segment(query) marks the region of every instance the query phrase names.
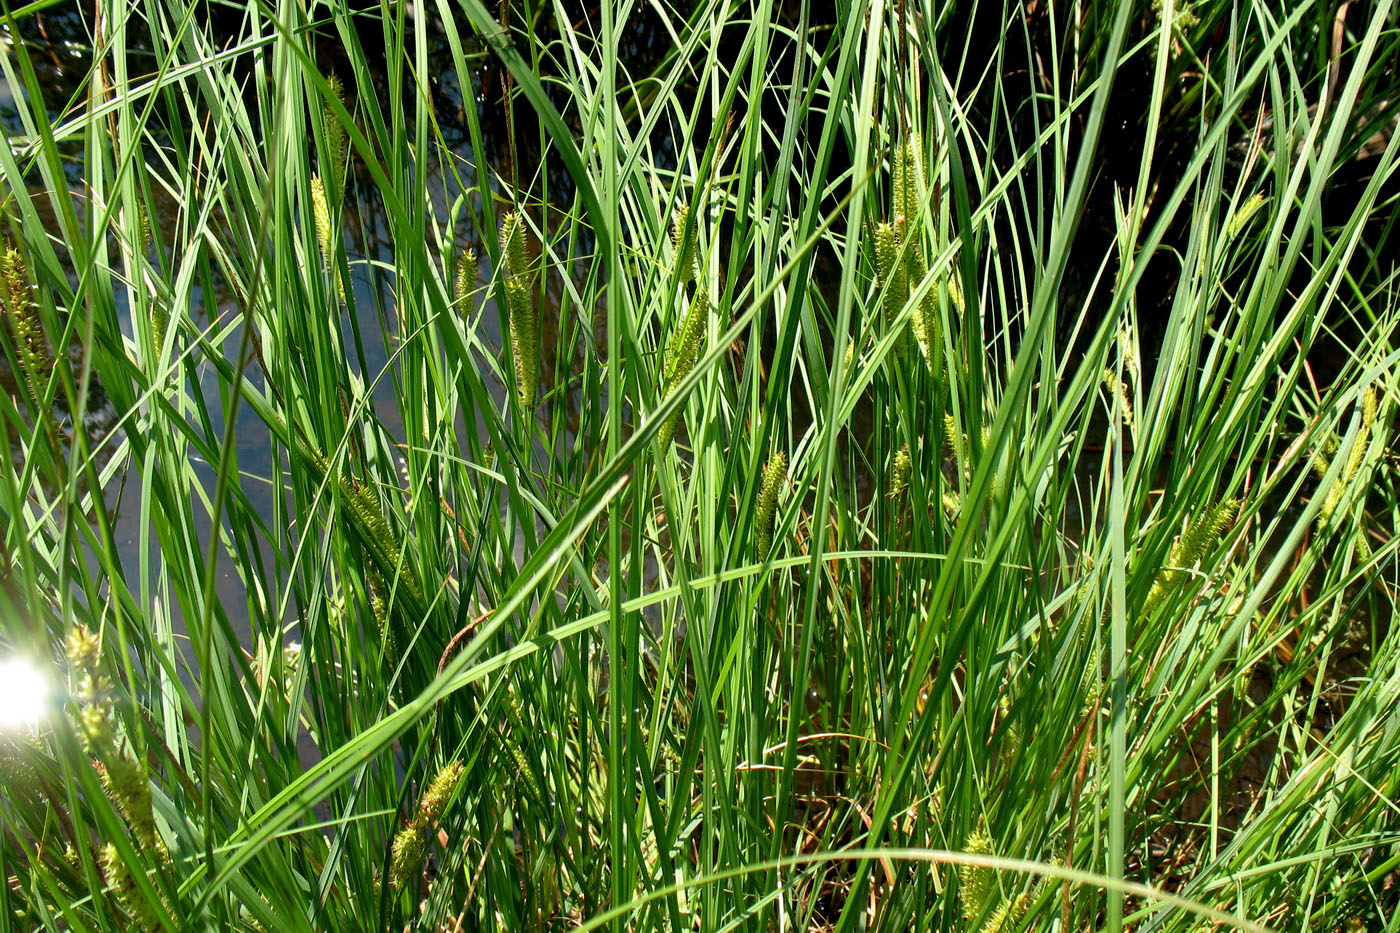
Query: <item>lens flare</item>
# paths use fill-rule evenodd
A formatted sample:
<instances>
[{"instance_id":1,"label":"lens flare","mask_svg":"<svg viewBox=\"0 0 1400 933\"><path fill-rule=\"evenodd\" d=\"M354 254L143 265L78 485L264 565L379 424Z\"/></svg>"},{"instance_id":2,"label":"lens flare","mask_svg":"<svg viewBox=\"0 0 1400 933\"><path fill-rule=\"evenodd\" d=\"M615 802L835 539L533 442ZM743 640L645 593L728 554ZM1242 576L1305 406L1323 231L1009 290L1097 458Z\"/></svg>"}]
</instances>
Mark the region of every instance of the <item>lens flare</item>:
<instances>
[{"instance_id":1,"label":"lens flare","mask_svg":"<svg viewBox=\"0 0 1400 933\"><path fill-rule=\"evenodd\" d=\"M33 728L41 717L49 694L49 687L42 673L30 662L23 658L13 657L0 661L0 729Z\"/></svg>"}]
</instances>

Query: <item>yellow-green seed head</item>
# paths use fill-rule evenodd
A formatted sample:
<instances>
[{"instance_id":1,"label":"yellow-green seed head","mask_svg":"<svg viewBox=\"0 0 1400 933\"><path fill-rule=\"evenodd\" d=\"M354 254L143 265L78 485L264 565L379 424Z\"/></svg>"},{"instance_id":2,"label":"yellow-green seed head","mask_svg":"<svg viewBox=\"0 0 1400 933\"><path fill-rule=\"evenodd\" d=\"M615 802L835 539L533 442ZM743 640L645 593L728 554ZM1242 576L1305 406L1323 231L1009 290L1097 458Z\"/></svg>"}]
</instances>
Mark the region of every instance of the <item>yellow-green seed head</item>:
<instances>
[{"instance_id":1,"label":"yellow-green seed head","mask_svg":"<svg viewBox=\"0 0 1400 933\"><path fill-rule=\"evenodd\" d=\"M423 595L412 567L404 558L397 535L385 516L378 498L368 487L356 487L349 478L339 477L338 485L346 507L371 545L371 551L378 550L376 557L384 574L397 579L399 587L415 600L422 601Z\"/></svg>"},{"instance_id":2,"label":"yellow-green seed head","mask_svg":"<svg viewBox=\"0 0 1400 933\"><path fill-rule=\"evenodd\" d=\"M1015 925L1014 910L1017 902L1011 900L1004 900L996 909L981 928L981 933L1000 933L1004 930L1014 929Z\"/></svg>"},{"instance_id":3,"label":"yellow-green seed head","mask_svg":"<svg viewBox=\"0 0 1400 933\"><path fill-rule=\"evenodd\" d=\"M23 257L16 248L8 248L0 258L0 300L18 344L17 348L23 365L31 380L45 379L56 363L48 345L33 297L33 289Z\"/></svg>"},{"instance_id":4,"label":"yellow-green seed head","mask_svg":"<svg viewBox=\"0 0 1400 933\"><path fill-rule=\"evenodd\" d=\"M1357 475L1364 459L1369 442L1369 427L1364 424L1358 431L1350 449L1343 473L1342 482L1338 485L1349 486Z\"/></svg>"},{"instance_id":5,"label":"yellow-green seed head","mask_svg":"<svg viewBox=\"0 0 1400 933\"><path fill-rule=\"evenodd\" d=\"M343 124L327 102L323 110L326 129L326 139L328 162L331 168L330 177L333 190L337 195L342 190L345 180L345 168L347 156L347 134ZM332 75L328 80L332 97L344 105L345 101L343 85L337 76Z\"/></svg>"},{"instance_id":6,"label":"yellow-green seed head","mask_svg":"<svg viewBox=\"0 0 1400 933\"><path fill-rule=\"evenodd\" d=\"M763 472L756 509L757 554L760 559L766 559L771 549L774 521L779 494L786 478L787 466L787 454L782 451L776 451L771 456Z\"/></svg>"},{"instance_id":7,"label":"yellow-green seed head","mask_svg":"<svg viewBox=\"0 0 1400 933\"><path fill-rule=\"evenodd\" d=\"M113 731L108 710L105 705L90 702L79 710L79 725L86 749L92 754L101 757L110 755L115 745L115 735Z\"/></svg>"},{"instance_id":8,"label":"yellow-green seed head","mask_svg":"<svg viewBox=\"0 0 1400 933\"><path fill-rule=\"evenodd\" d=\"M98 671L100 656L100 640L85 626L80 624L72 629L67 636L66 645L67 658L72 669L83 674L93 675Z\"/></svg>"},{"instance_id":9,"label":"yellow-green seed head","mask_svg":"<svg viewBox=\"0 0 1400 933\"><path fill-rule=\"evenodd\" d=\"M149 317L149 321L153 346L158 354L163 347L168 330L169 316L169 309L158 297L153 300Z\"/></svg>"},{"instance_id":10,"label":"yellow-green seed head","mask_svg":"<svg viewBox=\"0 0 1400 933\"><path fill-rule=\"evenodd\" d=\"M118 901L131 917L137 929L142 931L162 929L156 912L140 891L114 844L108 843L101 848L99 854L103 875L110 889L116 896Z\"/></svg>"},{"instance_id":11,"label":"yellow-green seed head","mask_svg":"<svg viewBox=\"0 0 1400 933\"><path fill-rule=\"evenodd\" d=\"M961 283L956 275L950 275L946 280L946 286L948 290L950 298L960 317L964 315L966 308L964 295L962 289Z\"/></svg>"},{"instance_id":12,"label":"yellow-green seed head","mask_svg":"<svg viewBox=\"0 0 1400 933\"><path fill-rule=\"evenodd\" d=\"M1217 542L1233 521L1240 504L1237 499L1226 499L1217 503L1193 520L1180 540L1180 550L1177 555L1178 559L1178 566L1187 566L1196 562Z\"/></svg>"},{"instance_id":13,"label":"yellow-green seed head","mask_svg":"<svg viewBox=\"0 0 1400 933\"><path fill-rule=\"evenodd\" d=\"M938 308L938 298L939 290L936 283L926 291L914 313L914 334L924 355L931 375L938 376L942 370L942 333L941 318ZM926 276L927 270L921 254L915 257L913 274L910 281L911 289Z\"/></svg>"},{"instance_id":14,"label":"yellow-green seed head","mask_svg":"<svg viewBox=\"0 0 1400 933\"><path fill-rule=\"evenodd\" d=\"M17 249L10 247L0 257L0 302L10 314L19 316L31 301L31 291L23 258Z\"/></svg>"},{"instance_id":15,"label":"yellow-green seed head","mask_svg":"<svg viewBox=\"0 0 1400 933\"><path fill-rule=\"evenodd\" d=\"M454 301L460 305L470 294L476 278L477 261L475 252L469 247L465 247L459 257L456 268Z\"/></svg>"},{"instance_id":16,"label":"yellow-green seed head","mask_svg":"<svg viewBox=\"0 0 1400 933\"><path fill-rule=\"evenodd\" d=\"M519 213L512 211L503 217L500 235L501 254L505 274L509 276L523 275L531 271L523 222Z\"/></svg>"},{"instance_id":17,"label":"yellow-green seed head","mask_svg":"<svg viewBox=\"0 0 1400 933\"><path fill-rule=\"evenodd\" d=\"M958 869L958 894L963 918L968 923L974 922L983 913L992 891L994 880L992 869L983 866L961 865ZM966 852L973 855L993 855L993 841L980 827L967 837L963 847Z\"/></svg>"},{"instance_id":18,"label":"yellow-green seed head","mask_svg":"<svg viewBox=\"0 0 1400 933\"><path fill-rule=\"evenodd\" d=\"M534 404L538 386L538 349L534 302L535 296L534 267L529 255L521 215L511 211L503 220L500 237L505 292L518 395L522 405L528 407Z\"/></svg>"},{"instance_id":19,"label":"yellow-green seed head","mask_svg":"<svg viewBox=\"0 0 1400 933\"><path fill-rule=\"evenodd\" d=\"M529 763L519 743L508 739L507 743L515 768L516 777L532 795L538 799L541 797L538 785L530 768Z\"/></svg>"},{"instance_id":20,"label":"yellow-green seed head","mask_svg":"<svg viewBox=\"0 0 1400 933\"><path fill-rule=\"evenodd\" d=\"M901 257L901 244L896 226L887 222L880 222L875 229L875 238L877 265L883 291L883 308L886 327L892 327L908 299L909 285L907 262ZM896 344L896 352L902 354L905 344L902 334Z\"/></svg>"},{"instance_id":21,"label":"yellow-green seed head","mask_svg":"<svg viewBox=\"0 0 1400 933\"><path fill-rule=\"evenodd\" d=\"M1156 608L1174 587L1185 584L1189 576L1188 571L1221 537L1233 522L1241 503L1236 499L1225 499L1200 513L1189 522L1186 531L1175 540L1170 548L1164 565L1155 578L1145 604L1145 610L1149 612Z\"/></svg>"},{"instance_id":22,"label":"yellow-green seed head","mask_svg":"<svg viewBox=\"0 0 1400 933\"><path fill-rule=\"evenodd\" d=\"M332 230L329 206L324 184L319 174L311 177L311 191L314 225L325 268L330 268Z\"/></svg>"},{"instance_id":23,"label":"yellow-green seed head","mask_svg":"<svg viewBox=\"0 0 1400 933\"><path fill-rule=\"evenodd\" d=\"M881 283L885 290L884 305L887 319L901 308L907 295L907 277L899 259L900 247L900 239L894 224L887 222L879 222L875 228L875 238L877 269Z\"/></svg>"},{"instance_id":24,"label":"yellow-green seed head","mask_svg":"<svg viewBox=\"0 0 1400 933\"><path fill-rule=\"evenodd\" d=\"M323 269L333 278L337 300L345 301L345 287L335 260L332 217L324 183L319 175L313 175L311 179L311 193L314 225L322 260Z\"/></svg>"},{"instance_id":25,"label":"yellow-green seed head","mask_svg":"<svg viewBox=\"0 0 1400 933\"><path fill-rule=\"evenodd\" d=\"M705 335L709 309L708 293L703 289L698 289L680 326L672 335L663 364L663 380L668 389L674 388L675 384L688 376L698 355Z\"/></svg>"},{"instance_id":26,"label":"yellow-green seed head","mask_svg":"<svg viewBox=\"0 0 1400 933\"><path fill-rule=\"evenodd\" d=\"M1249 221L1265 203L1264 194L1257 192L1249 197L1230 218L1227 223L1224 233L1225 239L1232 239L1247 225Z\"/></svg>"},{"instance_id":27,"label":"yellow-green seed head","mask_svg":"<svg viewBox=\"0 0 1400 933\"><path fill-rule=\"evenodd\" d=\"M698 237L697 232L690 220L690 210L687 205L676 208L672 226L672 243L679 280L684 284L699 277L698 249L697 245Z\"/></svg>"},{"instance_id":28,"label":"yellow-green seed head","mask_svg":"<svg viewBox=\"0 0 1400 933\"><path fill-rule=\"evenodd\" d=\"M707 290L699 288L692 299L687 314L671 337L663 362L663 375L664 397L669 398L692 371L704 341L709 315L709 302ZM679 406L663 423L658 432L658 447L663 452L668 449L674 437L684 410Z\"/></svg>"},{"instance_id":29,"label":"yellow-green seed head","mask_svg":"<svg viewBox=\"0 0 1400 933\"><path fill-rule=\"evenodd\" d=\"M145 847L154 849L163 848L157 835L153 815L149 780L145 770L133 757L125 753L115 753L107 756L103 774L104 783L108 792L115 801L125 817L134 837Z\"/></svg>"},{"instance_id":30,"label":"yellow-green seed head","mask_svg":"<svg viewBox=\"0 0 1400 933\"><path fill-rule=\"evenodd\" d=\"M895 222L901 226L913 223L917 215L927 183L923 170L919 134L911 132L896 149L892 158L892 181L894 192Z\"/></svg>"},{"instance_id":31,"label":"yellow-green seed head","mask_svg":"<svg viewBox=\"0 0 1400 933\"><path fill-rule=\"evenodd\" d=\"M465 767L461 761L453 761L441 768L430 783L419 804L418 817L422 826L427 827L439 820L451 799L465 771Z\"/></svg>"},{"instance_id":32,"label":"yellow-green seed head","mask_svg":"<svg viewBox=\"0 0 1400 933\"><path fill-rule=\"evenodd\" d=\"M1115 370L1106 367L1103 371L1102 377L1105 387L1115 396L1121 412L1121 416L1124 424L1129 427L1133 427L1133 411L1127 389Z\"/></svg>"},{"instance_id":33,"label":"yellow-green seed head","mask_svg":"<svg viewBox=\"0 0 1400 933\"><path fill-rule=\"evenodd\" d=\"M908 485L912 470L912 462L909 447L906 442L896 453L893 459L889 489L889 498L895 499L902 495Z\"/></svg>"},{"instance_id":34,"label":"yellow-green seed head","mask_svg":"<svg viewBox=\"0 0 1400 933\"><path fill-rule=\"evenodd\" d=\"M143 202L137 202L136 209L137 222L141 233L142 246L143 250L148 250L153 242L153 234L149 214Z\"/></svg>"},{"instance_id":35,"label":"yellow-green seed head","mask_svg":"<svg viewBox=\"0 0 1400 933\"><path fill-rule=\"evenodd\" d=\"M538 351L533 300L533 290L524 275L512 275L507 277L504 283L507 301L509 326L513 352L518 396L523 406L533 406L538 386Z\"/></svg>"},{"instance_id":36,"label":"yellow-green seed head","mask_svg":"<svg viewBox=\"0 0 1400 933\"><path fill-rule=\"evenodd\" d=\"M396 889L402 889L409 886L419 875L420 868L426 849L426 841L422 832L417 823L410 823L396 834L392 843L389 876L391 885Z\"/></svg>"}]
</instances>

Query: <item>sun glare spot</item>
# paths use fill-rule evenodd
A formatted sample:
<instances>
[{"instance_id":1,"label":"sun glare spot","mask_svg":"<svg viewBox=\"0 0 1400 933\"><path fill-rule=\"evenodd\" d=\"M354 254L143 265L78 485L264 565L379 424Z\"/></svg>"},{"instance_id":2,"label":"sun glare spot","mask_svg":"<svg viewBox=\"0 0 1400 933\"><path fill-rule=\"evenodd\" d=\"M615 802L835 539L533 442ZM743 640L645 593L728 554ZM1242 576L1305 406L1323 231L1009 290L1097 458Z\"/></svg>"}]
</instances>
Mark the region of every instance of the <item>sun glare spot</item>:
<instances>
[{"instance_id":1,"label":"sun glare spot","mask_svg":"<svg viewBox=\"0 0 1400 933\"><path fill-rule=\"evenodd\" d=\"M0 660L0 730L20 727L33 728L42 714L49 691L48 684L40 671L26 659L15 657Z\"/></svg>"}]
</instances>

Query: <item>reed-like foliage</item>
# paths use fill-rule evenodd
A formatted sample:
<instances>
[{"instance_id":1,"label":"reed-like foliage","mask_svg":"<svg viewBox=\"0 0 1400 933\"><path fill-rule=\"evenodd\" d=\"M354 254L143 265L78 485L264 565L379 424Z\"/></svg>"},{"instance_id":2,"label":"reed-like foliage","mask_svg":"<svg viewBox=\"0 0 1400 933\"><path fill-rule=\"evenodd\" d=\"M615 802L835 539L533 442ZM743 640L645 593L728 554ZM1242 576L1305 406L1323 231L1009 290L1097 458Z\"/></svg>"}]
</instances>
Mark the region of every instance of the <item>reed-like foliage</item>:
<instances>
[{"instance_id":1,"label":"reed-like foliage","mask_svg":"<svg viewBox=\"0 0 1400 933\"><path fill-rule=\"evenodd\" d=\"M328 930L1395 930L1400 848L1400 653L1397 649L1396 249L1400 21L1393 4L900 3L541 6L515 3L190 5L179 0L6 7L1 279L0 658L25 657L54 685L41 719L0 733L0 930Z\"/></svg>"}]
</instances>

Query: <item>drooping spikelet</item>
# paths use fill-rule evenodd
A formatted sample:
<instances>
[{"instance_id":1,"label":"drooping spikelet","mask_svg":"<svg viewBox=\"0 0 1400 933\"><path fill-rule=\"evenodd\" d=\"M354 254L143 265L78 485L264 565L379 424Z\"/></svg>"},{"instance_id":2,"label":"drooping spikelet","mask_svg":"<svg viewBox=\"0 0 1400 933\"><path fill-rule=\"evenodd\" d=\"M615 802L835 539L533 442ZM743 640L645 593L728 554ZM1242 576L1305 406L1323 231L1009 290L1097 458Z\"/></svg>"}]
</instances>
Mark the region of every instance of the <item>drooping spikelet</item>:
<instances>
[{"instance_id":1,"label":"drooping spikelet","mask_svg":"<svg viewBox=\"0 0 1400 933\"><path fill-rule=\"evenodd\" d=\"M316 471L333 489L338 490L339 498L367 541L369 550L385 575L395 579L400 587L420 603L423 595L413 568L405 559L396 534L386 518L377 497L366 487L357 486L351 479L338 473L333 474L331 463L319 450L307 450L306 455Z\"/></svg>"},{"instance_id":2,"label":"drooping spikelet","mask_svg":"<svg viewBox=\"0 0 1400 933\"><path fill-rule=\"evenodd\" d=\"M927 274L928 268L923 246L922 225L917 221L929 192L929 183L923 162L922 143L918 132L911 131L890 154L894 216L890 222L878 224L875 230L877 267L884 292L884 314L887 327L893 326L894 321ZM941 326L937 308L937 288L929 288L912 312L913 332L928 363L931 374L937 375L941 370ZM907 334L899 333L895 348L897 356L902 357L909 351ZM930 209L935 212L939 209L935 200Z\"/></svg>"},{"instance_id":3,"label":"drooping spikelet","mask_svg":"<svg viewBox=\"0 0 1400 933\"><path fill-rule=\"evenodd\" d=\"M412 819L396 834L392 844L389 875L391 886L401 890L418 877L426 846L425 832L431 829L441 818L466 769L460 761L453 761L440 769L421 798Z\"/></svg>"},{"instance_id":4,"label":"drooping spikelet","mask_svg":"<svg viewBox=\"0 0 1400 933\"><path fill-rule=\"evenodd\" d=\"M1149 612L1156 608L1172 589L1184 583L1188 577L1188 569L1198 561L1231 525L1240 506L1239 499L1226 499L1205 510L1190 521L1185 532L1176 539L1170 548L1164 565L1155 578L1145 603L1144 611Z\"/></svg>"},{"instance_id":5,"label":"drooping spikelet","mask_svg":"<svg viewBox=\"0 0 1400 933\"><path fill-rule=\"evenodd\" d=\"M771 456L764 470L761 481L756 510L756 531L757 555L760 560L766 560L771 550L774 521L779 492L786 477L787 467L787 454L782 451L776 451Z\"/></svg>"},{"instance_id":6,"label":"drooping spikelet","mask_svg":"<svg viewBox=\"0 0 1400 933\"><path fill-rule=\"evenodd\" d=\"M538 385L538 350L534 303L535 292L534 267L529 256L522 219L518 213L510 212L503 220L500 236L501 249L510 336L514 358L518 396L522 406L533 407Z\"/></svg>"},{"instance_id":7,"label":"drooping spikelet","mask_svg":"<svg viewBox=\"0 0 1400 933\"><path fill-rule=\"evenodd\" d=\"M708 296L704 289L699 289L693 299L688 312L681 325L672 336L663 365L664 396L668 398L677 391L677 387L692 371L703 341L708 314ZM658 431L658 444L661 451L667 450L673 439L684 410L678 406L667 418Z\"/></svg>"},{"instance_id":8,"label":"drooping spikelet","mask_svg":"<svg viewBox=\"0 0 1400 933\"><path fill-rule=\"evenodd\" d=\"M138 201L136 205L136 214L141 236L142 249L148 251L153 242L153 232L149 214L143 201Z\"/></svg>"},{"instance_id":9,"label":"drooping spikelet","mask_svg":"<svg viewBox=\"0 0 1400 933\"><path fill-rule=\"evenodd\" d=\"M310 181L314 226L324 265L329 269L332 233L329 207L323 182L319 175L313 174Z\"/></svg>"},{"instance_id":10,"label":"drooping spikelet","mask_svg":"<svg viewBox=\"0 0 1400 933\"><path fill-rule=\"evenodd\" d=\"M966 303L960 280L956 274L948 276L945 283L949 293L950 299L954 307L957 311L960 317L964 316L966 309Z\"/></svg>"},{"instance_id":11,"label":"drooping spikelet","mask_svg":"<svg viewBox=\"0 0 1400 933\"><path fill-rule=\"evenodd\" d=\"M680 326L672 335L663 364L663 379L669 394L692 370L704 340L709 308L708 293L703 289L698 289Z\"/></svg>"},{"instance_id":12,"label":"drooping spikelet","mask_svg":"<svg viewBox=\"0 0 1400 933\"><path fill-rule=\"evenodd\" d=\"M1249 221L1265 203L1264 195L1260 192L1256 192L1242 204L1238 210L1227 221L1223 236L1227 240L1232 239L1247 225Z\"/></svg>"},{"instance_id":13,"label":"drooping spikelet","mask_svg":"<svg viewBox=\"0 0 1400 933\"><path fill-rule=\"evenodd\" d=\"M436 823L441 817L456 790L465 771L465 765L460 761L453 761L442 767L434 777L419 803L418 816L425 826Z\"/></svg>"},{"instance_id":14,"label":"drooping spikelet","mask_svg":"<svg viewBox=\"0 0 1400 933\"><path fill-rule=\"evenodd\" d=\"M1131 428L1134 424L1133 411L1127 389L1115 370L1106 366L1102 374L1102 378L1105 388L1114 395L1120 408L1122 420L1124 425Z\"/></svg>"},{"instance_id":15,"label":"drooping spikelet","mask_svg":"<svg viewBox=\"0 0 1400 933\"><path fill-rule=\"evenodd\" d=\"M1354 484L1361 469L1370 440L1369 436L1378 415L1378 397L1374 387L1369 386L1364 390L1360 405L1362 417L1362 423L1349 447L1341 475L1331 486L1317 517L1316 526L1320 534L1326 528L1348 491ZM1354 539L1356 554L1360 560L1367 561L1372 554L1364 526ZM1327 465L1319 455L1313 458L1313 466L1320 476L1325 476Z\"/></svg>"},{"instance_id":16,"label":"drooping spikelet","mask_svg":"<svg viewBox=\"0 0 1400 933\"><path fill-rule=\"evenodd\" d=\"M341 478L340 484L351 513L366 534L378 549L385 564L385 572L397 578L400 583L413 598L421 602L423 594L412 569L405 560L396 534L383 513L379 500L367 487L356 487L347 478Z\"/></svg>"},{"instance_id":17,"label":"drooping spikelet","mask_svg":"<svg viewBox=\"0 0 1400 933\"><path fill-rule=\"evenodd\" d=\"M915 336L924 354L930 373L935 376L941 374L943 367L943 334L938 305L938 289L936 285L927 290L915 311L914 320L914 330ZM919 279L923 278L925 271L920 262Z\"/></svg>"},{"instance_id":18,"label":"drooping spikelet","mask_svg":"<svg viewBox=\"0 0 1400 933\"><path fill-rule=\"evenodd\" d=\"M943 430L942 437L943 443L950 452L955 452L960 436L958 429L956 420L952 412L945 412L943 420Z\"/></svg>"},{"instance_id":19,"label":"drooping spikelet","mask_svg":"<svg viewBox=\"0 0 1400 933\"><path fill-rule=\"evenodd\" d=\"M84 625L78 625L68 634L66 643L67 657L71 667L85 675L90 676L94 675L98 669L100 656L100 643L96 635Z\"/></svg>"},{"instance_id":20,"label":"drooping spikelet","mask_svg":"<svg viewBox=\"0 0 1400 933\"><path fill-rule=\"evenodd\" d=\"M1010 929L1014 927L1013 911L1016 903L1011 900L1003 900L981 928L981 933L1000 933L1004 929Z\"/></svg>"},{"instance_id":21,"label":"drooping spikelet","mask_svg":"<svg viewBox=\"0 0 1400 933\"><path fill-rule=\"evenodd\" d=\"M962 916L966 923L971 924L981 916L991 895L994 883L993 871L989 867L973 865L960 865L958 869L958 894ZM980 827L968 836L963 847L966 853L973 855L989 855L993 853L993 840Z\"/></svg>"},{"instance_id":22,"label":"drooping spikelet","mask_svg":"<svg viewBox=\"0 0 1400 933\"><path fill-rule=\"evenodd\" d=\"M116 753L116 741L110 719L110 710L106 697L110 686L100 668L100 644L96 636L84 626L79 625L69 632L66 645L71 674L77 683L72 695L79 702L78 723L84 744L88 752L100 759Z\"/></svg>"},{"instance_id":23,"label":"drooping spikelet","mask_svg":"<svg viewBox=\"0 0 1400 933\"><path fill-rule=\"evenodd\" d=\"M1219 502L1194 521L1189 524L1186 532L1177 543L1179 548L1177 566L1184 566L1192 564L1199 560L1230 526L1239 508L1240 502L1235 499L1226 499Z\"/></svg>"},{"instance_id":24,"label":"drooping spikelet","mask_svg":"<svg viewBox=\"0 0 1400 933\"><path fill-rule=\"evenodd\" d=\"M388 591L382 577L377 571L370 569L366 576L371 612L376 631L382 639L384 646L384 659L386 667L391 668L397 665L399 658L394 627L390 624Z\"/></svg>"},{"instance_id":25,"label":"drooping spikelet","mask_svg":"<svg viewBox=\"0 0 1400 933\"><path fill-rule=\"evenodd\" d=\"M523 220L518 212L512 211L503 216L500 237L501 257L506 275L524 275L531 271L531 266Z\"/></svg>"},{"instance_id":26,"label":"drooping spikelet","mask_svg":"<svg viewBox=\"0 0 1400 933\"><path fill-rule=\"evenodd\" d=\"M169 320L169 307L156 295L152 301L149 319L153 346L157 354L162 350L168 330Z\"/></svg>"}]
</instances>

